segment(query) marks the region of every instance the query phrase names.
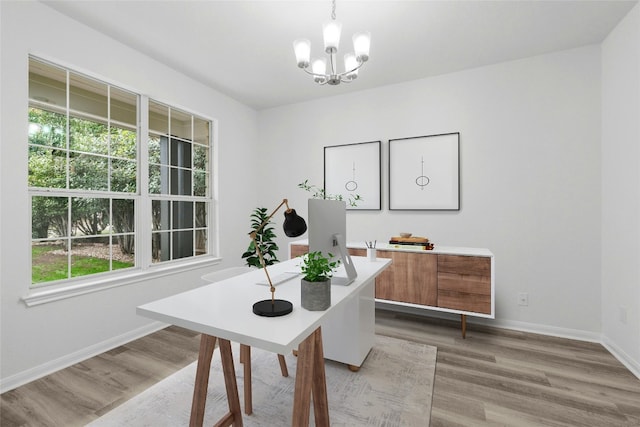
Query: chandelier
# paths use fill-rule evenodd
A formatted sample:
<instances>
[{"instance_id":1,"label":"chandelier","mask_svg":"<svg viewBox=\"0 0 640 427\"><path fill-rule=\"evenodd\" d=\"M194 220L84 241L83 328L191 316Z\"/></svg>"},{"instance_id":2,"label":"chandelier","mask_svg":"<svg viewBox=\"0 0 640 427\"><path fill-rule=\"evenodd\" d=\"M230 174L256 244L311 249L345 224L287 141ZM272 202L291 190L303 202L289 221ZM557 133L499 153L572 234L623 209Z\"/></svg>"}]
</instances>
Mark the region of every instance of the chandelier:
<instances>
[{"instance_id":1,"label":"chandelier","mask_svg":"<svg viewBox=\"0 0 640 427\"><path fill-rule=\"evenodd\" d=\"M330 68L327 74L327 58L314 59L312 63L310 59L311 44L308 39L296 39L293 44L298 67L302 69L308 74L313 76L315 82L321 85L327 84L332 85L337 85L343 82L349 83L357 78L359 68L369 59L370 37L370 32L360 32L353 35L354 53L348 53L344 55L344 72L338 73L337 69L336 58L339 45L342 24L336 20L336 1L332 0L332 7L331 20L323 25L323 35L325 52L328 56Z\"/></svg>"}]
</instances>

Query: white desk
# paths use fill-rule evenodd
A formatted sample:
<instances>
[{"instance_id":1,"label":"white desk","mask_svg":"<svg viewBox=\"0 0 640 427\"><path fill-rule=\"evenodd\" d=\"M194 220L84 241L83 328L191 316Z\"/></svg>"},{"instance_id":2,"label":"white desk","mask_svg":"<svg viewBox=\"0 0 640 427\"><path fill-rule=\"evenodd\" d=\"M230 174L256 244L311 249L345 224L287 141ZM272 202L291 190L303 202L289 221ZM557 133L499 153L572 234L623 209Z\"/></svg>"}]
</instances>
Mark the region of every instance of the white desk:
<instances>
[{"instance_id":1,"label":"white desk","mask_svg":"<svg viewBox=\"0 0 640 427\"><path fill-rule=\"evenodd\" d=\"M374 339L368 346L364 340L352 339L347 336L369 330L373 333L374 324L373 303L373 288L375 284L375 277L390 265L390 260L379 259L373 263L362 257L353 257L353 262L358 274L357 280L349 286L332 286L332 306L325 311L315 312L302 309L300 302L300 279L295 278L277 286L275 297L293 302L293 313L282 317L269 318L254 315L251 308L256 301L270 298L269 287L255 284L264 279L264 271L257 270L140 306L136 312L141 315L202 333L190 426L202 425L210 364L215 342L219 341L230 412L217 425L243 425L230 346L230 341L282 354L298 349L298 356L293 411L293 421L298 425L308 425L311 398L313 394L316 425L329 425L329 420L324 373L324 357L321 327L327 330L327 335L340 342L327 342L328 347L340 347L341 342L350 342L351 348L345 354L361 354L370 350ZM298 270L299 260L293 259L268 267L271 277L284 272ZM366 313L371 312L371 316L364 315L354 324L340 323L344 316L354 316L353 308ZM330 325L339 325L340 331Z\"/></svg>"}]
</instances>

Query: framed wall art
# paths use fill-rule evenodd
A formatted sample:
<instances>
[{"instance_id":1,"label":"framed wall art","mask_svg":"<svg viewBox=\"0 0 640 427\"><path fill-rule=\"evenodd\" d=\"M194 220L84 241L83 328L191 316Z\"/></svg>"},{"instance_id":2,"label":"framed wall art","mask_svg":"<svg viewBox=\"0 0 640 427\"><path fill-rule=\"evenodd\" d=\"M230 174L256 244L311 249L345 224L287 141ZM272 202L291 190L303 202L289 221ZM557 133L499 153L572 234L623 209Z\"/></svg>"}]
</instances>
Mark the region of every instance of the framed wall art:
<instances>
[{"instance_id":1,"label":"framed wall art","mask_svg":"<svg viewBox=\"0 0 640 427\"><path fill-rule=\"evenodd\" d=\"M324 147L324 189L326 195L341 195L347 203L347 210L381 210L381 141L368 142ZM354 199L356 195L360 197L356 206L351 206L349 201Z\"/></svg>"},{"instance_id":2,"label":"framed wall art","mask_svg":"<svg viewBox=\"0 0 640 427\"><path fill-rule=\"evenodd\" d=\"M459 188L460 184L459 163L459 133L442 134L389 140L389 210L460 210Z\"/></svg>"}]
</instances>

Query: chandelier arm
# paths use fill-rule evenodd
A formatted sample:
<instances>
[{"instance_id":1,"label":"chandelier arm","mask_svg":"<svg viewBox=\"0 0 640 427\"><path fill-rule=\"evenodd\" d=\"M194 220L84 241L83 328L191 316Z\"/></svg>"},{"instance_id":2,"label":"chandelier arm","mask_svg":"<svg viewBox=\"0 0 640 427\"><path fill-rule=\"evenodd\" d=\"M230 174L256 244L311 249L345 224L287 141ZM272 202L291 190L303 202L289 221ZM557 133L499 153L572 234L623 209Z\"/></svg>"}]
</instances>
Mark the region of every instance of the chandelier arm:
<instances>
[{"instance_id":1,"label":"chandelier arm","mask_svg":"<svg viewBox=\"0 0 640 427\"><path fill-rule=\"evenodd\" d=\"M339 74L339 76L341 76L352 73L358 70L364 65L364 61L358 61L358 65L354 68L350 70Z\"/></svg>"},{"instance_id":2,"label":"chandelier arm","mask_svg":"<svg viewBox=\"0 0 640 427\"><path fill-rule=\"evenodd\" d=\"M364 62L363 61L359 61L359 65L354 68L350 70L340 73L338 73L334 74L338 77L343 77L346 75L354 72L361 68L364 64ZM318 77L328 78L331 74L320 74L309 71L309 66L301 68L304 72L310 75Z\"/></svg>"},{"instance_id":3,"label":"chandelier arm","mask_svg":"<svg viewBox=\"0 0 640 427\"><path fill-rule=\"evenodd\" d=\"M321 74L315 73L311 71L308 70L309 67L304 67L306 68L301 68L304 72L310 75L318 77L322 77L325 78L329 76L326 74Z\"/></svg>"}]
</instances>

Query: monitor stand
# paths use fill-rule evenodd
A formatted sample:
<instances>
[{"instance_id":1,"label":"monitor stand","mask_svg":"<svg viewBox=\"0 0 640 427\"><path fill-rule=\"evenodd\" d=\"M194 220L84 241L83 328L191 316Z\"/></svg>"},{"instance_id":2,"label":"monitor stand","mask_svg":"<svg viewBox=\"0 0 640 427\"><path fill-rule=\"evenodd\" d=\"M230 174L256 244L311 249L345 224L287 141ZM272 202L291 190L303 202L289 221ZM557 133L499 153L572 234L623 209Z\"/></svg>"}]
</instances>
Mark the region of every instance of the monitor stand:
<instances>
[{"instance_id":1,"label":"monitor stand","mask_svg":"<svg viewBox=\"0 0 640 427\"><path fill-rule=\"evenodd\" d=\"M341 276L333 276L331 280L331 285L349 286L357 277L357 273L354 266L351 258L346 247L345 237L341 234L334 234L333 237L334 241L333 242L334 247L338 247L342 264L343 264L347 274L347 277Z\"/></svg>"}]
</instances>

